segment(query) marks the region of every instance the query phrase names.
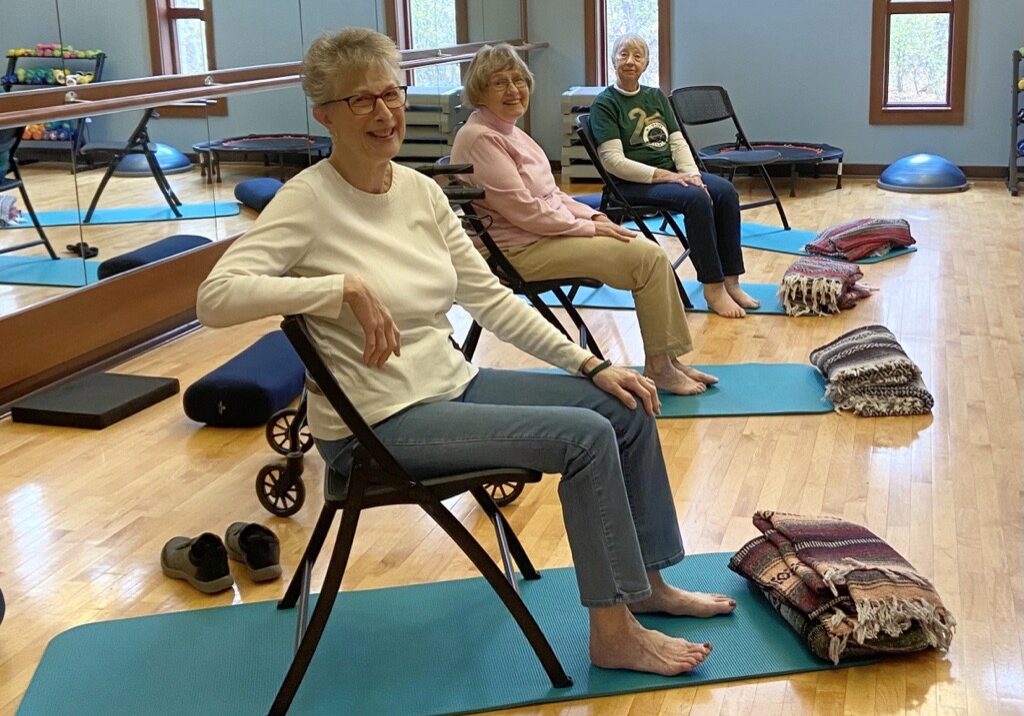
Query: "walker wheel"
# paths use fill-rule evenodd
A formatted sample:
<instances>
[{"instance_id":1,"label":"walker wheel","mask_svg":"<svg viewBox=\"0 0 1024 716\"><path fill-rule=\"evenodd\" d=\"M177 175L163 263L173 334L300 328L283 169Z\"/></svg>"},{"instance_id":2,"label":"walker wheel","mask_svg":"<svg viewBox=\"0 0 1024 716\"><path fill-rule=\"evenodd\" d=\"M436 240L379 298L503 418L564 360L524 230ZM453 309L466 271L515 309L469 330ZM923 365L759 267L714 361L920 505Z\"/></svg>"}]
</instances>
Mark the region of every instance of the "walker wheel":
<instances>
[{"instance_id":1,"label":"walker wheel","mask_svg":"<svg viewBox=\"0 0 1024 716\"><path fill-rule=\"evenodd\" d=\"M515 501L524 490L525 483L521 481L507 481L498 483L489 483L484 486L494 501L499 507L503 507Z\"/></svg>"},{"instance_id":2,"label":"walker wheel","mask_svg":"<svg viewBox=\"0 0 1024 716\"><path fill-rule=\"evenodd\" d=\"M298 411L293 408L287 408L276 412L272 415L265 428L267 443L278 453L285 456L292 452L289 435L292 423L296 418ZM304 424L299 431L299 439L301 452L306 453L313 447L313 438L309 430L308 425Z\"/></svg>"},{"instance_id":3,"label":"walker wheel","mask_svg":"<svg viewBox=\"0 0 1024 716\"><path fill-rule=\"evenodd\" d=\"M299 476L287 481L285 468L280 465L273 464L264 466L259 472L256 479L256 491L259 502L268 512L280 517L289 517L297 513L303 505L305 498L305 487L303 481Z\"/></svg>"}]
</instances>

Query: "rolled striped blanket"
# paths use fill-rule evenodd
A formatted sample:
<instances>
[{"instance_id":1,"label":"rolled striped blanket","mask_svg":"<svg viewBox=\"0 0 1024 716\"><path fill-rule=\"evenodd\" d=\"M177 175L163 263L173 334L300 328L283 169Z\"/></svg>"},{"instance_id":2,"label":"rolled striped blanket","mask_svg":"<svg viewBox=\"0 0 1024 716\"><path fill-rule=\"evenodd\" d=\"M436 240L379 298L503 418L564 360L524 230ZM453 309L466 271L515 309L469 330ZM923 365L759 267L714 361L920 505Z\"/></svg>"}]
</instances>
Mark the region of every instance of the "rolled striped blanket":
<instances>
[{"instance_id":1,"label":"rolled striped blanket","mask_svg":"<svg viewBox=\"0 0 1024 716\"><path fill-rule=\"evenodd\" d=\"M917 243L911 234L909 223L903 218L893 219L867 218L839 224L828 228L819 233L814 240L804 247L808 253L853 261L870 256L884 255L895 247L905 247Z\"/></svg>"},{"instance_id":2,"label":"rolled striped blanket","mask_svg":"<svg viewBox=\"0 0 1024 716\"><path fill-rule=\"evenodd\" d=\"M818 657L837 663L844 659L876 653L902 653L933 647L945 651L949 646L957 623L929 581L919 573L891 547L864 527L834 517L810 517L778 512L765 511L754 513L753 522L763 535L745 544L730 560L729 568L755 583L784 618L808 641L808 646Z\"/></svg>"},{"instance_id":3,"label":"rolled striped blanket","mask_svg":"<svg viewBox=\"0 0 1024 716\"><path fill-rule=\"evenodd\" d=\"M834 260L826 257L816 256L797 259L786 271L782 279L778 293L787 314L796 316L830 314L851 308L862 298L870 295L870 289L857 283L864 276L858 265Z\"/></svg>"},{"instance_id":4,"label":"rolled striped blanket","mask_svg":"<svg viewBox=\"0 0 1024 716\"><path fill-rule=\"evenodd\" d=\"M930 412L935 401L923 382L920 368L910 359L892 332L882 325L868 325L849 331L831 342L812 351L809 359L827 379L826 397L836 405L837 410L851 410L859 415L875 417L924 414Z\"/></svg>"}]
</instances>

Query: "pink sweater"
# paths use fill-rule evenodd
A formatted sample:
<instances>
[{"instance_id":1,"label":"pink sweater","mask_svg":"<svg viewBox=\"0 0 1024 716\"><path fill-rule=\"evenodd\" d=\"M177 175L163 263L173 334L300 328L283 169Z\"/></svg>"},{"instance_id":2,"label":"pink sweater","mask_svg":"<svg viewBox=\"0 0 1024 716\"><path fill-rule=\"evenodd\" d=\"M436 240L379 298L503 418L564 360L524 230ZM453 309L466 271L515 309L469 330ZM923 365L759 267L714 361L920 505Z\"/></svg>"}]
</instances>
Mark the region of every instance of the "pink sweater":
<instances>
[{"instance_id":1,"label":"pink sweater","mask_svg":"<svg viewBox=\"0 0 1024 716\"><path fill-rule=\"evenodd\" d=\"M474 165L474 174L463 177L467 181L486 190L486 198L474 203L479 213L493 217L489 232L500 248L529 245L545 237L594 236L594 225L591 218L598 213L590 207L574 200L557 187L548 160L541 147L521 129L501 119L487 109L479 109L473 113L456 135L451 154L451 163L469 163Z\"/></svg>"}]
</instances>

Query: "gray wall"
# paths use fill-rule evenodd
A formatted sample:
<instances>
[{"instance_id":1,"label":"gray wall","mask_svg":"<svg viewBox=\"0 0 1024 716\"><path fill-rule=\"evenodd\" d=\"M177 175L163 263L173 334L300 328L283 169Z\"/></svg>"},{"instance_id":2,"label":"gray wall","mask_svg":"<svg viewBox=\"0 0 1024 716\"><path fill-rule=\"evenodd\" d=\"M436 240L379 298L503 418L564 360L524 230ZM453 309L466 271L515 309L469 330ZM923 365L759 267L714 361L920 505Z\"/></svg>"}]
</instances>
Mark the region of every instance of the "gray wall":
<instances>
[{"instance_id":1,"label":"gray wall","mask_svg":"<svg viewBox=\"0 0 1024 716\"><path fill-rule=\"evenodd\" d=\"M758 138L828 142L845 148L848 162L883 164L916 150L939 153L962 165L1002 165L1007 155L1010 51L1024 42L1024 2L1020 0L973 0L971 7L965 122L962 126L871 126L868 121L871 3L866 0L787 0L770 4L760 0L674 0L672 85L721 84L728 88L748 133ZM280 0L217 0L215 7L216 50L220 67L295 60L315 34L350 24L384 29L382 0ZM557 158L562 140L559 95L567 87L584 83L583 3L578 0L529 0L529 38L552 45L531 55L531 65L538 81L532 104L533 132L551 158ZM151 74L144 4L136 0L59 0L59 18L63 41L79 47L100 47L110 54L105 77L114 79ZM299 89L229 99L230 116L208 121L163 119L152 127L153 139L185 149L202 139L259 131L310 131ZM0 48L58 39L56 4L39 0L4 0L4 18L0 28ZM472 0L470 26L474 37L511 26L518 13L517 0ZM95 120L92 132L95 139L116 139L127 135L138 113ZM103 2L105 13L96 12L96 2Z\"/></svg>"},{"instance_id":2,"label":"gray wall","mask_svg":"<svg viewBox=\"0 0 1024 716\"><path fill-rule=\"evenodd\" d=\"M870 60L871 4L868 0L785 0L777 3L760 0L673 0L672 85L721 84L728 89L747 133L753 138L826 142L845 148L847 162L885 164L913 151L938 153L961 165L1003 165L1007 159L1010 104L1010 52L1024 43L1024 0L972 0L970 12L965 123L959 126L872 126L868 120ZM529 39L550 42L552 47L534 53L530 62L539 82L532 105L533 133L551 158L557 158L562 139L557 95L566 87L584 83L583 4L577 0L529 1ZM717 140L709 134L702 139Z\"/></svg>"}]
</instances>

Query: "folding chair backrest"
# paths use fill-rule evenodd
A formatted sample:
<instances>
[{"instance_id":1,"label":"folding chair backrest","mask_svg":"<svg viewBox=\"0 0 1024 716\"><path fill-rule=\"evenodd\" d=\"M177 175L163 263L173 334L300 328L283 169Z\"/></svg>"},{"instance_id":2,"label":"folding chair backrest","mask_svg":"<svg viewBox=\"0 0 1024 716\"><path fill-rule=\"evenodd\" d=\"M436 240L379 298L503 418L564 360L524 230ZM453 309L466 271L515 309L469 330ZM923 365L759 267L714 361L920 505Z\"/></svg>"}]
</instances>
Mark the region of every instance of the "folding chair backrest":
<instances>
[{"instance_id":1,"label":"folding chair backrest","mask_svg":"<svg viewBox=\"0 0 1024 716\"><path fill-rule=\"evenodd\" d=\"M359 443L385 472L398 479L412 483L412 478L402 467L380 440L349 399L334 375L324 362L311 337L304 318L298 315L284 317L281 327L304 365L307 373L351 431Z\"/></svg>"},{"instance_id":2,"label":"folding chair backrest","mask_svg":"<svg viewBox=\"0 0 1024 716\"><path fill-rule=\"evenodd\" d=\"M694 86L674 90L671 95L671 103L679 121L687 125L698 125L716 122L735 117L735 113L725 88L718 86Z\"/></svg>"},{"instance_id":3,"label":"folding chair backrest","mask_svg":"<svg viewBox=\"0 0 1024 716\"><path fill-rule=\"evenodd\" d=\"M586 152L592 163L597 170L604 186L601 209L602 211L608 208L610 198L618 209L629 205L616 183L615 178L607 171L600 158L598 147L591 128L589 112L577 116L576 120L577 134Z\"/></svg>"},{"instance_id":4,"label":"folding chair backrest","mask_svg":"<svg viewBox=\"0 0 1024 716\"><path fill-rule=\"evenodd\" d=\"M21 140L24 127L12 127L8 128L0 129L0 180L1 182L14 167L15 153Z\"/></svg>"}]
</instances>

